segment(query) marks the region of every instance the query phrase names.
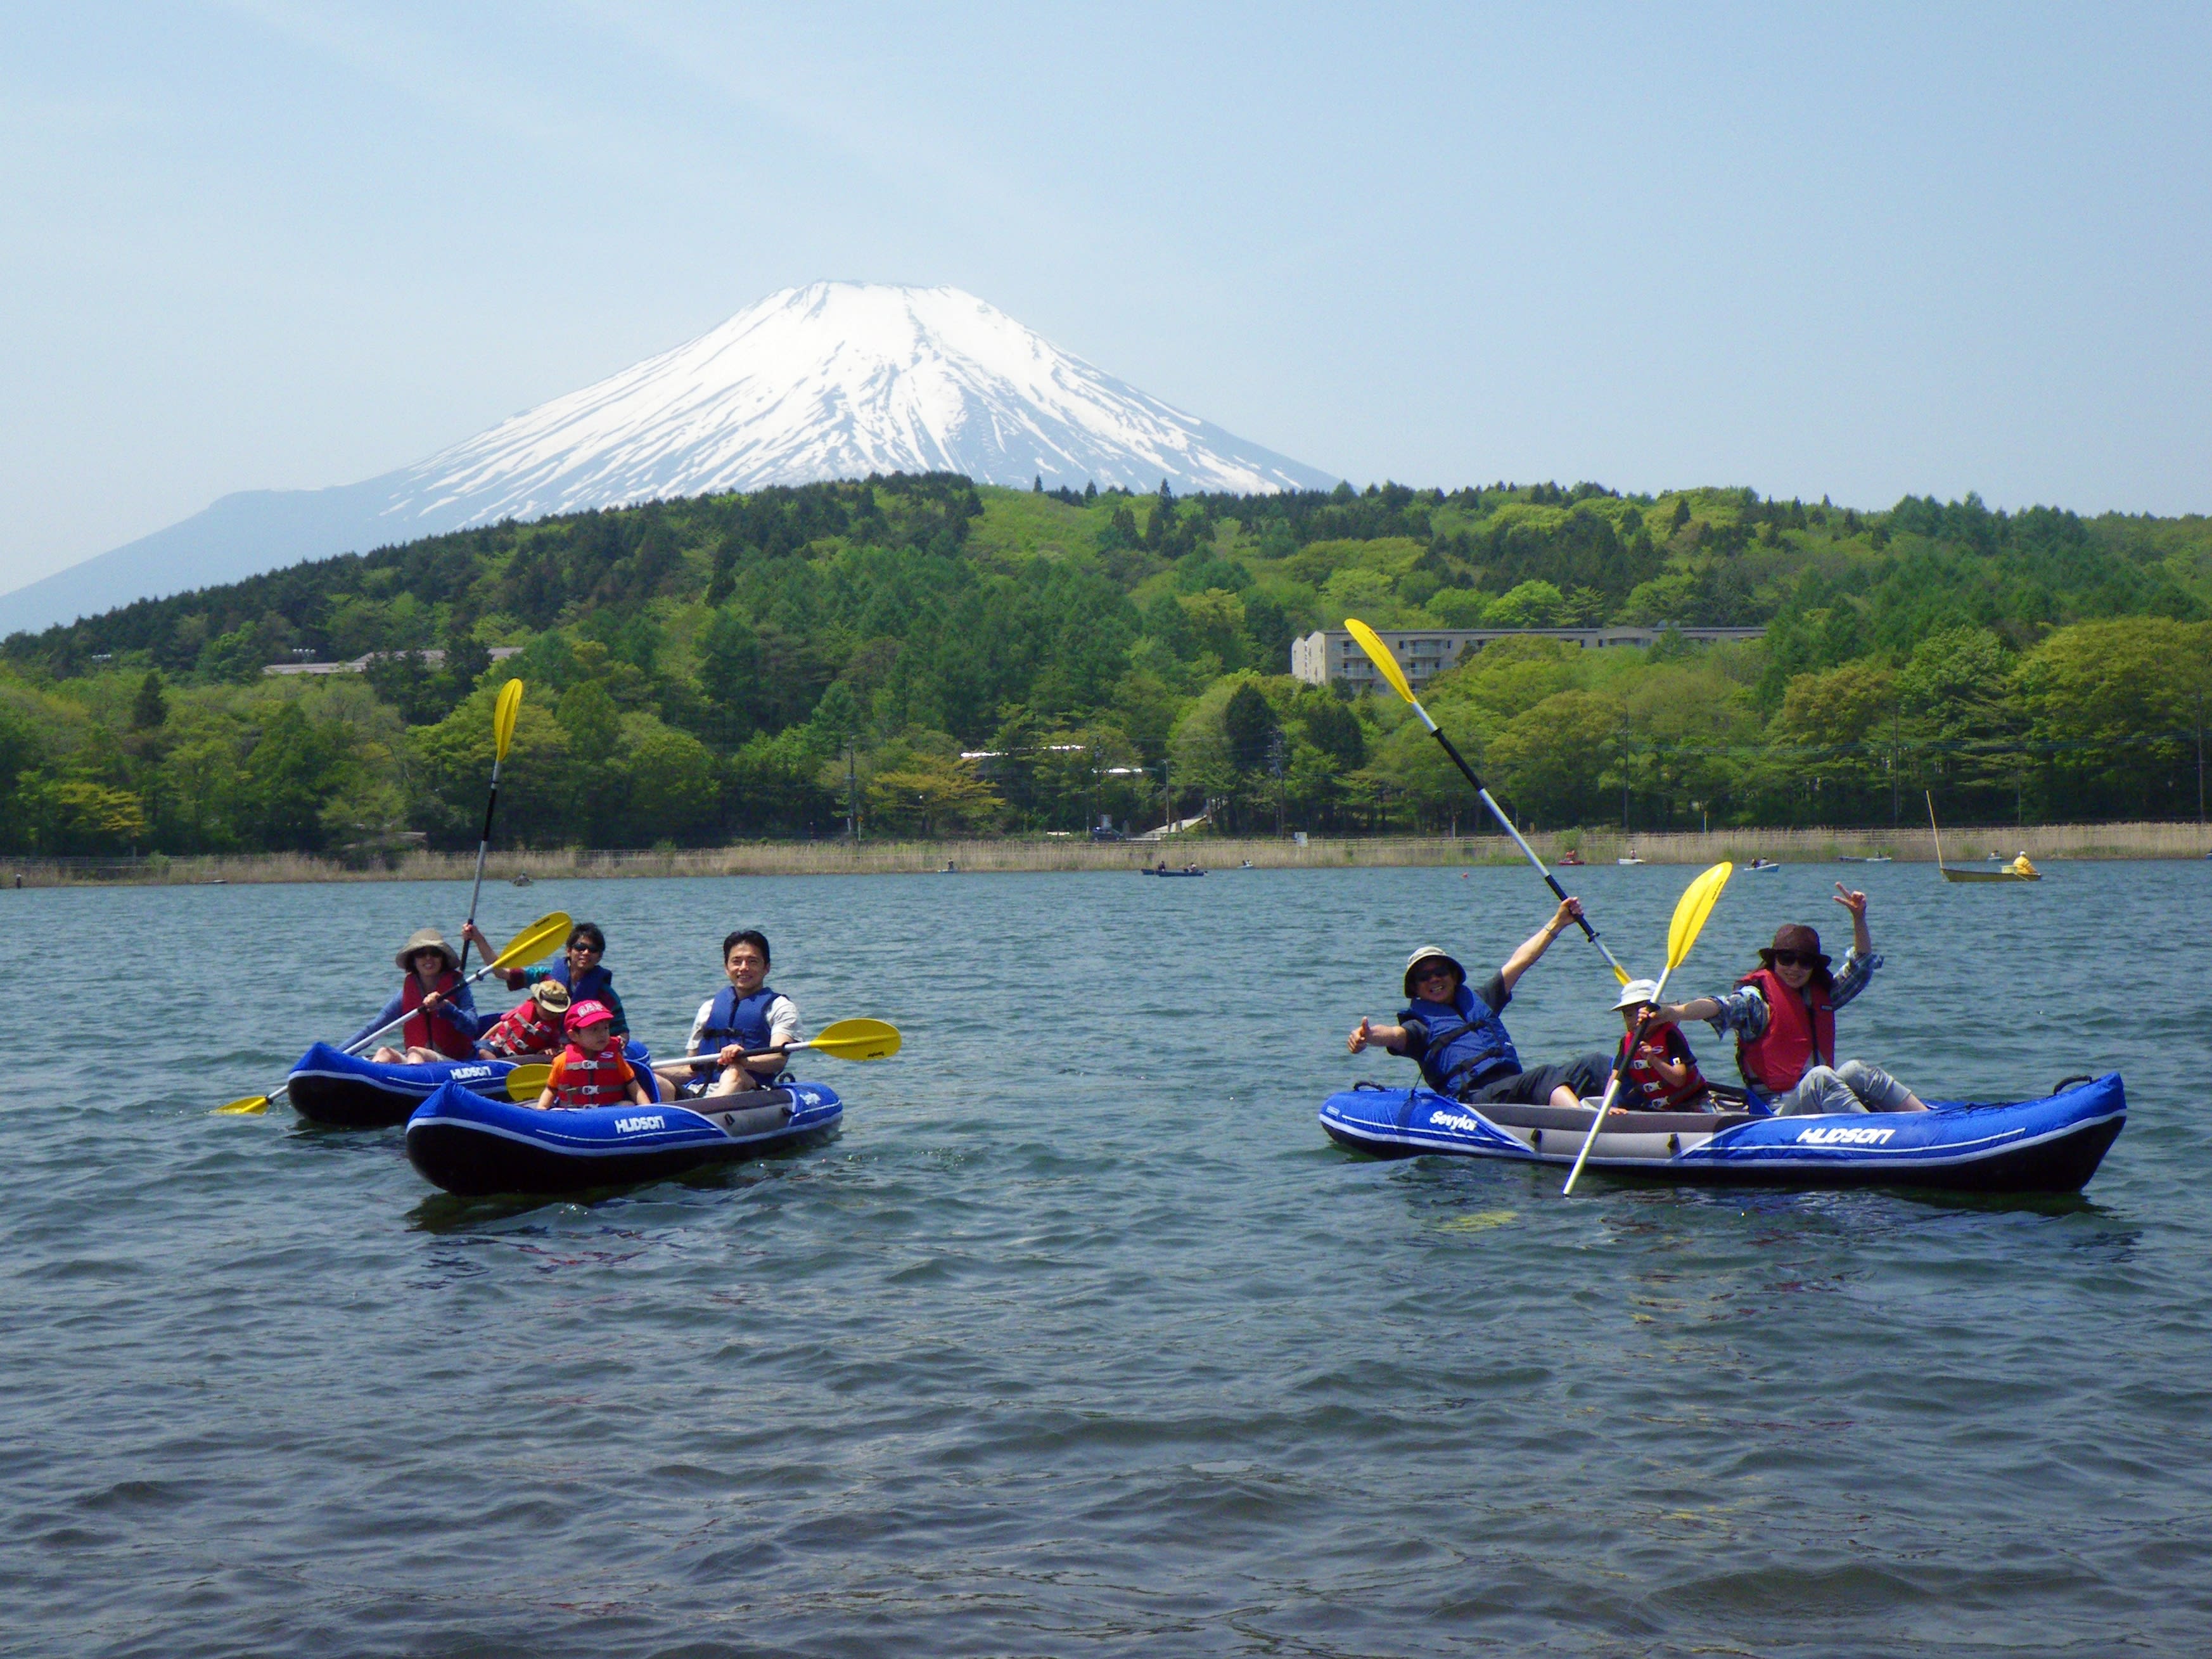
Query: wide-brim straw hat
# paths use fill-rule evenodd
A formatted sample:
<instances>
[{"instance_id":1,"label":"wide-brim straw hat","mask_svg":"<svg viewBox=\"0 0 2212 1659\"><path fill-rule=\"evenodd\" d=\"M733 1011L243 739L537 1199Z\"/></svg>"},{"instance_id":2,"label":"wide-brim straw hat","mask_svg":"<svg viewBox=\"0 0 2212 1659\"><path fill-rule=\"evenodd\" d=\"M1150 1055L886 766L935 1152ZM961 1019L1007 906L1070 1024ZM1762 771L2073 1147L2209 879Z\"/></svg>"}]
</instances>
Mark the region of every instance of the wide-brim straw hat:
<instances>
[{"instance_id":1,"label":"wide-brim straw hat","mask_svg":"<svg viewBox=\"0 0 2212 1659\"><path fill-rule=\"evenodd\" d=\"M1425 945L1417 950L1408 960L1402 981L1402 988L1408 1000L1415 996L1413 970L1423 963L1432 960L1440 960L1450 968L1463 985L1467 980L1466 973L1461 963L1441 947Z\"/></svg>"},{"instance_id":2,"label":"wide-brim straw hat","mask_svg":"<svg viewBox=\"0 0 2212 1659\"><path fill-rule=\"evenodd\" d=\"M403 971L412 970L414 956L423 950L434 949L441 952L449 970L459 972L460 963L459 955L435 928L423 928L412 934L395 957L396 965Z\"/></svg>"},{"instance_id":3,"label":"wide-brim straw hat","mask_svg":"<svg viewBox=\"0 0 2212 1659\"><path fill-rule=\"evenodd\" d=\"M532 997L541 1007L550 1012L563 1012L570 1006L571 996L568 988L558 981L549 978L534 985L531 991Z\"/></svg>"}]
</instances>

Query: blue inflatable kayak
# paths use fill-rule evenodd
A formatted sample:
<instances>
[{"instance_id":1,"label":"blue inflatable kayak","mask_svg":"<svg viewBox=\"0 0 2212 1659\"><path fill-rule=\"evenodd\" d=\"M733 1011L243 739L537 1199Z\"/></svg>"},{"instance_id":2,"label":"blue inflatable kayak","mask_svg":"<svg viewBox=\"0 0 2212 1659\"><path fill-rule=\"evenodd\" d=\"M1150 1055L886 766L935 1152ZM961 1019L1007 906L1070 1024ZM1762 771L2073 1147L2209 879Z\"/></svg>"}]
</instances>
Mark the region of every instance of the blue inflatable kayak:
<instances>
[{"instance_id":1,"label":"blue inflatable kayak","mask_svg":"<svg viewBox=\"0 0 2212 1659\"><path fill-rule=\"evenodd\" d=\"M507 1060L455 1060L419 1065L380 1064L318 1042L296 1063L287 1080L287 1094L300 1115L315 1122L338 1127L382 1127L399 1126L440 1087L452 1081L495 1095L503 1095L503 1080L517 1062ZM649 1092L659 1092L647 1050L633 1041L624 1050L640 1073Z\"/></svg>"},{"instance_id":2,"label":"blue inflatable kayak","mask_svg":"<svg viewBox=\"0 0 2212 1659\"><path fill-rule=\"evenodd\" d=\"M1635 1112L1610 1115L1589 1157L1590 1168L1676 1181L1825 1188L1881 1184L1992 1192L2069 1192L2085 1186L2124 1125L2126 1107L2121 1078L2113 1074L2069 1081L2047 1098L2009 1103L1931 1103L1928 1113L1772 1116L1735 1111L1702 1114ZM1575 1161L1595 1115L1594 1107L1470 1106L1423 1089L1402 1090L1365 1085L1331 1097L1319 1113L1322 1127L1342 1146L1386 1158L1439 1153L1567 1165Z\"/></svg>"},{"instance_id":3,"label":"blue inflatable kayak","mask_svg":"<svg viewBox=\"0 0 2212 1659\"><path fill-rule=\"evenodd\" d=\"M711 1165L790 1149L824 1139L836 1131L843 1111L838 1095L824 1085L793 1081L744 1093L679 1104L543 1110L483 1097L456 1080L436 1088L406 1121L405 1149L410 1162L432 1183L459 1195L562 1194L669 1177Z\"/></svg>"}]
</instances>

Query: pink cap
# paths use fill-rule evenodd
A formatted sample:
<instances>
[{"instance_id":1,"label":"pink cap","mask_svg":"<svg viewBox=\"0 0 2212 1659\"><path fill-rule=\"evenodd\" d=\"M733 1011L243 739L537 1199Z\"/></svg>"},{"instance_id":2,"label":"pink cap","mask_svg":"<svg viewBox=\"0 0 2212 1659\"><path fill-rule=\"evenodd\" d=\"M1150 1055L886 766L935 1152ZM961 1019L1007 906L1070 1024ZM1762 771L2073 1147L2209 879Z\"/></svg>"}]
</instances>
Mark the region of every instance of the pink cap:
<instances>
[{"instance_id":1,"label":"pink cap","mask_svg":"<svg viewBox=\"0 0 2212 1659\"><path fill-rule=\"evenodd\" d=\"M614 1017L611 1012L605 1004L594 1000L586 1000L577 1003L568 1011L565 1024L569 1030L580 1030L594 1024L612 1023Z\"/></svg>"}]
</instances>

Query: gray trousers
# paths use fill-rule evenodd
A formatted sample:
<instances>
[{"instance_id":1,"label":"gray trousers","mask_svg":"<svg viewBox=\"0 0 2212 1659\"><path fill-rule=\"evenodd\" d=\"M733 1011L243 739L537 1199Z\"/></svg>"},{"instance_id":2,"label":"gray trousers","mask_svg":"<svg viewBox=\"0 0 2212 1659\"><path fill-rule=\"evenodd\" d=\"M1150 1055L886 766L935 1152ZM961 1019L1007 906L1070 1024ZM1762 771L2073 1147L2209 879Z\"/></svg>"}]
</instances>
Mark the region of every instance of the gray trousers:
<instances>
[{"instance_id":1,"label":"gray trousers","mask_svg":"<svg viewBox=\"0 0 2212 1659\"><path fill-rule=\"evenodd\" d=\"M1887 1073L1864 1062L1852 1059L1838 1067L1815 1066L1808 1071L1796 1086L1784 1095L1772 1097L1770 1103L1778 1115L1896 1111L1903 1109L1910 1091Z\"/></svg>"}]
</instances>

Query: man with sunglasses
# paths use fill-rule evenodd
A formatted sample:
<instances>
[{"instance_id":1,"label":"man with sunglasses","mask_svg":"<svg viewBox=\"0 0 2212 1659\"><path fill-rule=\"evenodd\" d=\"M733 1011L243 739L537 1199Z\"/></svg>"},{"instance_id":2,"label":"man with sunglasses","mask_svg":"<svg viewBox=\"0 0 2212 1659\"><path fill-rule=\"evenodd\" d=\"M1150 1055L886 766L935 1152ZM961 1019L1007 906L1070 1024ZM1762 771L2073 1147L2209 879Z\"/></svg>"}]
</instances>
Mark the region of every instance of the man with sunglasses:
<instances>
[{"instance_id":1,"label":"man with sunglasses","mask_svg":"<svg viewBox=\"0 0 2212 1659\"><path fill-rule=\"evenodd\" d=\"M1738 1065L1750 1092L1778 1115L1925 1111L1926 1106L1910 1089L1880 1068L1857 1060L1835 1064L1834 1012L1856 997L1883 960L1873 950L1866 915L1868 895L1838 884L1835 900L1852 915L1854 941L1839 973L1831 974L1815 929L1802 924L1788 924L1777 930L1772 945L1759 951L1762 966L1744 976L1726 996L1698 998L1657 1011L1662 1020L1704 1019L1719 1030L1736 1032Z\"/></svg>"},{"instance_id":2,"label":"man with sunglasses","mask_svg":"<svg viewBox=\"0 0 2212 1659\"><path fill-rule=\"evenodd\" d=\"M1418 1060L1428 1086L1449 1097L1473 1104L1499 1103L1574 1107L1583 1097L1602 1095L1612 1066L1609 1055L1590 1053L1559 1065L1523 1067L1499 1016L1518 980L1582 911L1577 898L1563 900L1552 920L1518 948L1496 974L1477 989L1468 988L1462 964L1437 947L1423 946L1409 959L1402 985L1409 1001L1395 1025L1373 1025L1364 1018L1348 1039L1349 1052L1357 1054L1373 1043Z\"/></svg>"},{"instance_id":3,"label":"man with sunglasses","mask_svg":"<svg viewBox=\"0 0 2212 1659\"><path fill-rule=\"evenodd\" d=\"M568 936L562 958L550 969L532 968L501 969L500 975L510 990L521 990L550 979L568 988L573 1001L595 1000L605 1006L612 1016L611 1036L619 1042L629 1038L626 1010L614 988L611 971L603 963L606 948L605 934L598 925L586 921L574 927ZM473 922L465 924L464 933L491 960L496 956L495 948Z\"/></svg>"}]
</instances>

